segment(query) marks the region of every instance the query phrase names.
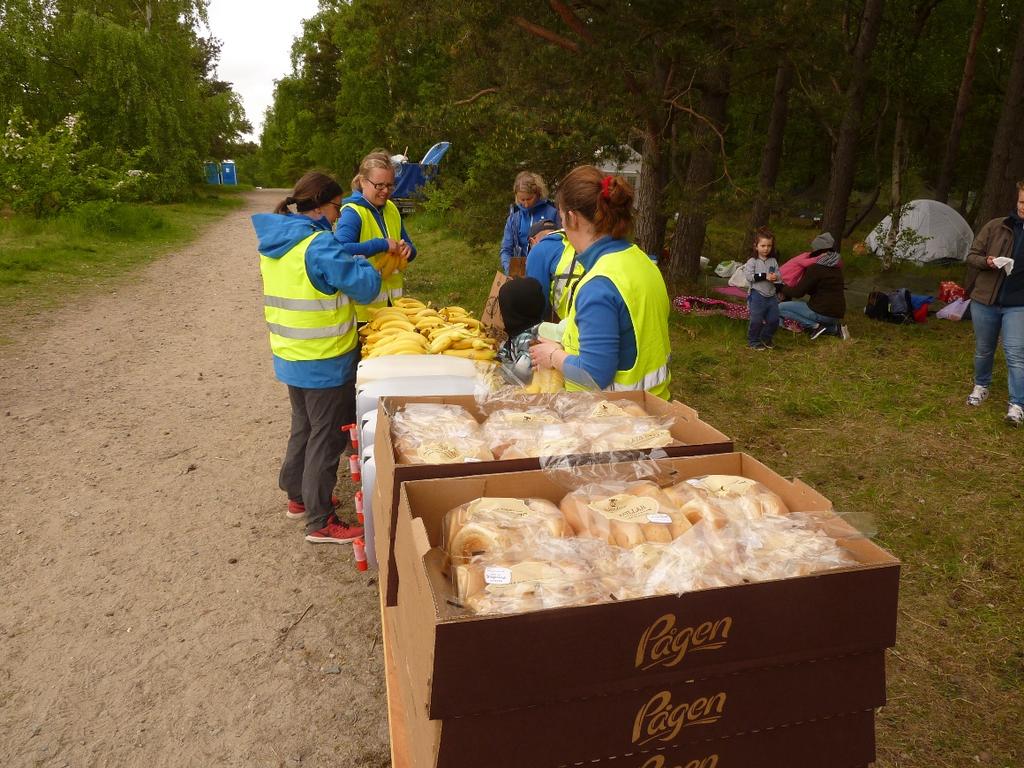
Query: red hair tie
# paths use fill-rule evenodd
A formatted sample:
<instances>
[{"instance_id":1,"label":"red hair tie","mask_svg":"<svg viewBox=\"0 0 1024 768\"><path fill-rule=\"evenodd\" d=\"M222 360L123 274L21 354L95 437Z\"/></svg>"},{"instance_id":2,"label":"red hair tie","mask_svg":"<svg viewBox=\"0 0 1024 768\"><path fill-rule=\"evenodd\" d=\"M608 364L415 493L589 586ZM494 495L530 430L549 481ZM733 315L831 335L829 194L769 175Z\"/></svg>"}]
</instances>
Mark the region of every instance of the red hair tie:
<instances>
[{"instance_id":1,"label":"red hair tie","mask_svg":"<svg viewBox=\"0 0 1024 768\"><path fill-rule=\"evenodd\" d=\"M610 199L610 188L613 177L610 175L603 177L601 181L601 196L606 199Z\"/></svg>"}]
</instances>

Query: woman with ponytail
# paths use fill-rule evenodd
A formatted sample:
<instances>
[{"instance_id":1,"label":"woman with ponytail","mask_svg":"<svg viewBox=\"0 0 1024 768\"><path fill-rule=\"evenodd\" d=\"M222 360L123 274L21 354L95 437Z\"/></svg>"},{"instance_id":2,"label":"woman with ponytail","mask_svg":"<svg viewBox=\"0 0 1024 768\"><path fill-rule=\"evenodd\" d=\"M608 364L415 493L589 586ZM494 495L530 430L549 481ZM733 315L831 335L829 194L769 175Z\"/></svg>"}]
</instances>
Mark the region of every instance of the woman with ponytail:
<instances>
[{"instance_id":1,"label":"woman with ponytail","mask_svg":"<svg viewBox=\"0 0 1024 768\"><path fill-rule=\"evenodd\" d=\"M561 345L545 341L530 348L534 367L554 368L563 372L568 390L594 388L617 390L645 390L668 400L670 377L668 366L670 350L668 330L669 299L664 281L655 263L630 240L633 189L622 177L605 175L594 166L584 165L572 170L559 184L556 198L564 231L586 273L574 286Z\"/></svg>"},{"instance_id":2,"label":"woman with ponytail","mask_svg":"<svg viewBox=\"0 0 1024 768\"><path fill-rule=\"evenodd\" d=\"M308 172L296 183L294 191L277 205L272 214L256 214L251 218L257 235L264 292L264 314L268 329L276 378L287 385L292 409L291 432L278 483L288 496L287 517L306 520L306 540L315 543L348 543L362 535L362 528L343 524L334 513L334 490L341 455L347 445L347 432L341 428L355 420L354 379L359 356L354 304L372 299L380 291L380 276L367 261L347 255L331 233L342 205L343 190L335 180L321 172Z\"/></svg>"},{"instance_id":3,"label":"woman with ponytail","mask_svg":"<svg viewBox=\"0 0 1024 768\"><path fill-rule=\"evenodd\" d=\"M388 153L383 150L375 150L362 159L357 175L351 181L352 195L344 200L335 235L347 253L365 258L380 272L387 255L393 256L393 270L384 275L380 292L368 302L362 303L355 308L359 323L368 322L371 318L370 310L387 306L404 294L404 271L416 255L416 250L407 233L398 208L390 199L395 186L395 173Z\"/></svg>"}]
</instances>

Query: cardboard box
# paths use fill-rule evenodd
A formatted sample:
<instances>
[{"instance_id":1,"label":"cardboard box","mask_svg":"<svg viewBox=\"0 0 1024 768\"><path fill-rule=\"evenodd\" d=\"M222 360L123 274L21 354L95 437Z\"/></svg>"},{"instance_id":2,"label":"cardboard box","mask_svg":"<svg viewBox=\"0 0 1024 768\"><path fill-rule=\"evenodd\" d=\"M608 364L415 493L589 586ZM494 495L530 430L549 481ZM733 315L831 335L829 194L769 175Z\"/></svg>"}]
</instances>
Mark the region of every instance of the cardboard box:
<instances>
[{"instance_id":1,"label":"cardboard box","mask_svg":"<svg viewBox=\"0 0 1024 768\"><path fill-rule=\"evenodd\" d=\"M876 651L895 644L899 561L835 517L833 533L856 558L859 565L796 578L602 604L509 615L474 616L449 603L450 585L442 572L441 526L446 511L480 496L538 496L557 502L567 490L542 470L507 474L406 482L402 487L395 552L403 575L399 583L398 614L412 676L430 687L423 695L432 720L527 707L557 700L584 699L617 691L645 689L755 668ZM665 459L658 463L679 473L680 479L708 474L741 475L759 481L777 493L792 511L828 511L831 502L800 481L787 481L748 455L733 454Z\"/></svg>"},{"instance_id":2,"label":"cardboard box","mask_svg":"<svg viewBox=\"0 0 1024 768\"><path fill-rule=\"evenodd\" d=\"M389 710L391 732L403 735L401 756L393 751L394 764L422 768L537 768L587 764L596 768L751 768L852 768L869 764L875 757L873 710L867 709L830 717L806 717L790 723L782 722L802 710L813 714L815 707L833 708L884 695L884 660L880 651L857 657L758 671L746 676L733 676L683 684L699 695L702 686L727 689L726 714L718 724L681 719L677 739L642 738L639 745L633 737L637 722L666 724L672 721L656 714L640 719L618 695L577 702L557 702L551 707L535 707L488 716L429 721L425 707L414 694L420 689L411 678L416 672L407 664L397 664L390 672L397 684L388 688ZM382 608L387 658L406 660L397 608ZM857 686L849 675L868 674L874 683L874 692L864 693L871 686ZM731 734L728 727L744 718L759 725ZM607 754L628 741L629 745L623 753ZM837 696L829 698L827 693L834 685Z\"/></svg>"},{"instance_id":3,"label":"cardboard box","mask_svg":"<svg viewBox=\"0 0 1024 768\"><path fill-rule=\"evenodd\" d=\"M461 405L481 420L484 416L473 396L443 396L439 397L386 397L379 402L374 452L377 482L372 506L374 517L374 544L386 606L397 605L399 575L394 558L394 536L400 483L410 480L478 475L539 469L541 465L539 458L532 458L451 464L398 464L391 436L391 419L400 407L413 401ZM653 416L672 416L675 422L671 432L673 437L686 445L659 449L669 456L727 453L733 450L733 444L727 436L700 420L696 410L676 401L669 402L645 392L604 392L609 400L628 400L639 403ZM611 458L609 454L592 454L596 457L605 456Z\"/></svg>"}]
</instances>

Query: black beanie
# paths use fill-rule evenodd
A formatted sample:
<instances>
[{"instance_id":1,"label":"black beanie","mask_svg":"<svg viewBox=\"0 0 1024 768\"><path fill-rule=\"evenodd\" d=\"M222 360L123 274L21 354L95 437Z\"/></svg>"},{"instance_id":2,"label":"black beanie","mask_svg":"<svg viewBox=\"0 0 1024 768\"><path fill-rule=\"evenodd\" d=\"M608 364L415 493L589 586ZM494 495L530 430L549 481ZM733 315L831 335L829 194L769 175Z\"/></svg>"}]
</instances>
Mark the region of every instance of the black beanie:
<instances>
[{"instance_id":1,"label":"black beanie","mask_svg":"<svg viewBox=\"0 0 1024 768\"><path fill-rule=\"evenodd\" d=\"M498 291L498 302L506 333L512 338L542 321L546 303L540 283L535 278L525 277L508 280Z\"/></svg>"}]
</instances>

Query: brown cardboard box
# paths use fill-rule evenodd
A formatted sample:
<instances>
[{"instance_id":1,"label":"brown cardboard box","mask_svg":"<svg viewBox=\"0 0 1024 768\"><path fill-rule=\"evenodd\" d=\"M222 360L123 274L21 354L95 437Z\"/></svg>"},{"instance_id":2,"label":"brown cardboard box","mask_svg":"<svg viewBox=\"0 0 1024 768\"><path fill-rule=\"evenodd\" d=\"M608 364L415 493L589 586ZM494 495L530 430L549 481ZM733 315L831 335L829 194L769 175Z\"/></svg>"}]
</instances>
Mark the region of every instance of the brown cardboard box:
<instances>
[{"instance_id":1,"label":"brown cardboard box","mask_svg":"<svg viewBox=\"0 0 1024 768\"><path fill-rule=\"evenodd\" d=\"M621 694L495 714L429 721L423 702L416 695L415 671L407 664L396 664L388 697L402 698L389 703L391 733L403 735L403 755L395 754L396 765L424 768L537 768L585 764L600 768L752 768L852 768L870 763L875 757L873 713L869 708L826 718L824 711L884 698L884 660L881 652L766 670L703 681L685 681L670 693L683 694L691 704L703 692L723 696L720 720L667 717L646 707L647 699L627 690L624 696L641 701L642 717ZM406 660L397 608L382 608L387 658ZM657 725L662 732L655 738L642 726L636 739L637 725ZM858 674L868 674L871 684L858 684ZM734 723L757 723L737 733ZM673 737L667 731L673 727L680 731ZM785 719L810 714L790 723Z\"/></svg>"},{"instance_id":2,"label":"brown cardboard box","mask_svg":"<svg viewBox=\"0 0 1024 768\"><path fill-rule=\"evenodd\" d=\"M398 464L391 436L391 418L402 405L414 402L426 402L461 405L481 420L484 416L473 396L448 396L444 397L383 397L378 407L379 416L375 433L375 447L376 487L372 507L374 518L374 547L386 606L397 605L399 574L394 562L394 536L400 483L411 480L477 475L540 469L540 459L531 458L452 464ZM676 421L671 431L674 438L685 445L659 449L669 456L726 453L733 450L733 444L727 436L700 420L696 411L677 401L669 402L645 392L616 392L607 394L608 399L637 401L653 416L672 416Z\"/></svg>"},{"instance_id":3,"label":"brown cardboard box","mask_svg":"<svg viewBox=\"0 0 1024 768\"><path fill-rule=\"evenodd\" d=\"M496 475L406 482L402 487L395 552L402 574L398 604L401 629L414 679L430 682L424 695L430 719L438 719L513 709L557 700L582 699L623 690L638 690L748 669L880 650L894 644L899 561L835 517L833 532L861 564L804 577L602 604L511 615L475 616L449 604L450 586L442 571L439 546L443 516L452 507L482 496L538 496L557 502L566 491L548 472L536 471ZM745 453L665 459L658 464L677 471L681 479L714 473L740 475L757 480L779 494L793 512L831 510L831 502L800 481L787 481Z\"/></svg>"}]
</instances>

